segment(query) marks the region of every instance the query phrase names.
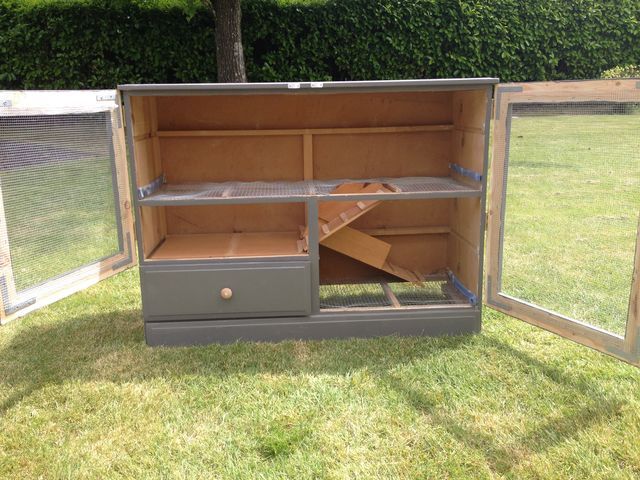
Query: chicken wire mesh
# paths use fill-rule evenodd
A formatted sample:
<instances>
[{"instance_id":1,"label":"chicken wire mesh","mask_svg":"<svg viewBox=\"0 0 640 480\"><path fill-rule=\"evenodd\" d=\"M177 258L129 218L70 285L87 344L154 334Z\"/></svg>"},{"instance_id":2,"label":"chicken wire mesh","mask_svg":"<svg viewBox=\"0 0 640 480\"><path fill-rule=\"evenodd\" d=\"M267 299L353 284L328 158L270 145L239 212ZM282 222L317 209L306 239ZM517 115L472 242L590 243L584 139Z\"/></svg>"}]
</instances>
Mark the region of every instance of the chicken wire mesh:
<instances>
[{"instance_id":1,"label":"chicken wire mesh","mask_svg":"<svg viewBox=\"0 0 640 480\"><path fill-rule=\"evenodd\" d=\"M624 102L612 98L608 101L548 103L515 103L510 106L505 152L506 164L505 171L504 223L502 228L501 279L500 291L510 296L620 335L624 335L627 319L640 205L640 103Z\"/></svg>"},{"instance_id":2,"label":"chicken wire mesh","mask_svg":"<svg viewBox=\"0 0 640 480\"><path fill-rule=\"evenodd\" d=\"M283 182L233 182L209 183L165 184L159 191L149 194L146 198L159 202L169 202L196 200L216 198L267 197L314 196L330 196L332 191L340 184L364 182L362 179L339 179L326 181L318 180L313 181ZM432 193L436 194L449 193L479 193L479 189L462 183L448 177L408 177L404 178L380 178L366 179L366 182L388 184L394 191L402 193ZM139 198L145 198L143 193L139 192Z\"/></svg>"},{"instance_id":3,"label":"chicken wire mesh","mask_svg":"<svg viewBox=\"0 0 640 480\"><path fill-rule=\"evenodd\" d=\"M455 288L448 280L435 279L418 283L404 282L346 282L320 285L320 309L341 309L394 307L395 299L395 308L402 307L413 307L443 305L468 305L469 303Z\"/></svg>"},{"instance_id":4,"label":"chicken wire mesh","mask_svg":"<svg viewBox=\"0 0 640 480\"><path fill-rule=\"evenodd\" d=\"M0 107L0 182L3 216L0 232L5 250L3 257L4 261L2 294L5 311L10 303L27 292L31 294L44 284L80 268L115 255L124 249L119 211L119 200L126 186L118 184L116 154L120 151L119 136L114 134L119 122L117 106L111 97L103 101L90 92L0 92L0 99L5 98ZM10 271L5 270L8 262Z\"/></svg>"}]
</instances>

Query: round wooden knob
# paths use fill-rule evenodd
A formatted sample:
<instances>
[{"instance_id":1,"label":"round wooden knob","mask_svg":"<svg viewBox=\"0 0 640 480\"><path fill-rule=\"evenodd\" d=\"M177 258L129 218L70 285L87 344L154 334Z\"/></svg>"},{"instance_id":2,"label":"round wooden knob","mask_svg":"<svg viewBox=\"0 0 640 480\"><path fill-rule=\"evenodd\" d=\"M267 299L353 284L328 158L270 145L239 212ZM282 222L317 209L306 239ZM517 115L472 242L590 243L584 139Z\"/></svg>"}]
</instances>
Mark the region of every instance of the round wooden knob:
<instances>
[{"instance_id":1,"label":"round wooden knob","mask_svg":"<svg viewBox=\"0 0 640 480\"><path fill-rule=\"evenodd\" d=\"M233 294L232 290L230 288L224 287L226 288L222 288L220 292L220 295L222 299L227 300L232 298Z\"/></svg>"}]
</instances>

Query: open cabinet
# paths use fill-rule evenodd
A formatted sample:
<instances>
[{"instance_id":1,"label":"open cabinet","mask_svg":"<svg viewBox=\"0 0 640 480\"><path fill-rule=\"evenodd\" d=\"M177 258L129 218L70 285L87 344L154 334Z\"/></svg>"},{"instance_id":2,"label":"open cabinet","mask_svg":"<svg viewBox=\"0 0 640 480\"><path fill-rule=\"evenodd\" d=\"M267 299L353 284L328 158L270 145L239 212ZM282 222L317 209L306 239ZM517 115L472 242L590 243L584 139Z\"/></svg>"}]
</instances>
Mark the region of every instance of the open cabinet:
<instances>
[{"instance_id":1,"label":"open cabinet","mask_svg":"<svg viewBox=\"0 0 640 480\"><path fill-rule=\"evenodd\" d=\"M481 316L488 146L495 78L470 79L307 83L163 85L121 85L125 104L128 143L134 183L145 334L149 345L178 345L213 342L401 334L431 335L479 332ZM574 215L589 213L589 188L572 200L559 197L548 177L552 176L571 193L573 160L562 156L572 149L561 145L550 153L539 147L552 137L561 137L566 119L587 118L589 126L575 124L577 154L594 138L589 129L598 129L599 120L623 116L629 138L637 140L639 89L634 81L500 85L496 87L492 206L489 210L488 304L498 309L631 361L637 361L638 283L632 252L627 253L627 320L623 332L609 331L577 318L579 310L555 314L545 295L518 300L519 289L504 291L505 243L524 244L514 268L521 271L538 259L557 264L569 258L561 253L546 257L534 248L556 232L575 233L575 224L546 225L546 236L533 234L549 217L514 220L515 230L508 223L526 210L511 208L509 203L525 197L516 190L533 184L532 199L556 198L560 204L586 207ZM629 184L621 183L625 198L624 243L636 247L636 229L629 241L628 210L634 208L637 227L638 148L619 152L619 166L627 165ZM518 154L517 164L526 170L507 195L509 155L515 144L511 130L515 119L548 120L537 126L528 125L514 138L529 141ZM581 185L602 185L602 176L595 170L580 174ZM544 202L533 207L551 215L555 209ZM547 165L539 177L525 169Z\"/></svg>"}]
</instances>

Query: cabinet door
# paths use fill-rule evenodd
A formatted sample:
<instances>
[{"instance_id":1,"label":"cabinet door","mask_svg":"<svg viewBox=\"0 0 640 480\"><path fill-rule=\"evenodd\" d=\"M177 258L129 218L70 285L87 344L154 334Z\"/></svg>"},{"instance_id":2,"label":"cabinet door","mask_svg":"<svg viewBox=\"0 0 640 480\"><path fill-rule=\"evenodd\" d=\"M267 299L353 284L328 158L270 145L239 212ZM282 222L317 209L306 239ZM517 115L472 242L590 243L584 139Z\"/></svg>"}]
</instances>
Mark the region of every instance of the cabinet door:
<instances>
[{"instance_id":1,"label":"cabinet door","mask_svg":"<svg viewBox=\"0 0 640 480\"><path fill-rule=\"evenodd\" d=\"M69 295L134 264L136 259L132 251L134 240L121 110L114 91L0 91L0 324Z\"/></svg>"},{"instance_id":2,"label":"cabinet door","mask_svg":"<svg viewBox=\"0 0 640 480\"><path fill-rule=\"evenodd\" d=\"M495 94L493 151L488 229L486 303L495 309L636 365L639 359L640 275L639 215L640 209L640 82L636 80L599 80L595 81L504 84L497 87Z\"/></svg>"}]
</instances>

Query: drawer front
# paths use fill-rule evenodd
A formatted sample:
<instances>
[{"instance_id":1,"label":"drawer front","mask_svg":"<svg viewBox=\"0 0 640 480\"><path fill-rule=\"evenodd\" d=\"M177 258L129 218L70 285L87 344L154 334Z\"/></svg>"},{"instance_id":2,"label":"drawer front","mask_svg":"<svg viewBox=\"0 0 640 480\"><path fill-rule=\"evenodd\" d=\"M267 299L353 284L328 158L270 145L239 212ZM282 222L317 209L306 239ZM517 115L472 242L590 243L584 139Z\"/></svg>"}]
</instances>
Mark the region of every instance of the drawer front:
<instances>
[{"instance_id":1,"label":"drawer front","mask_svg":"<svg viewBox=\"0 0 640 480\"><path fill-rule=\"evenodd\" d=\"M141 269L142 297L145 317L190 316L205 316L209 318L237 317L245 314L249 316L294 315L305 315L310 313L310 263L281 266L233 266L215 267L189 266L145 269Z\"/></svg>"}]
</instances>

